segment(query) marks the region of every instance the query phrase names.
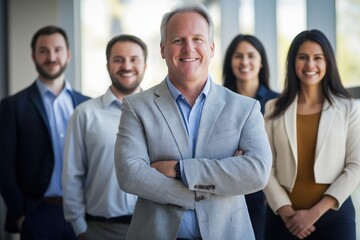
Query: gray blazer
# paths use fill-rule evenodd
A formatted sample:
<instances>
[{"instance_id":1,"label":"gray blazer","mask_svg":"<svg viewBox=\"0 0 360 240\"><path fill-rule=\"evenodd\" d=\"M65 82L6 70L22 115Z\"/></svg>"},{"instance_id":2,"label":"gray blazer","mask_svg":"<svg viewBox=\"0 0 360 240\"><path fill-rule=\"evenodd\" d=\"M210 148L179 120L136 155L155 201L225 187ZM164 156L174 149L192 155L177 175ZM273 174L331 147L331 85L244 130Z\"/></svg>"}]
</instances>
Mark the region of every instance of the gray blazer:
<instances>
[{"instance_id":1,"label":"gray blazer","mask_svg":"<svg viewBox=\"0 0 360 240\"><path fill-rule=\"evenodd\" d=\"M117 137L115 149L115 164L117 177L121 188L125 191L139 196L128 234L126 239L139 240L145 239L162 240L175 239L184 214L187 209L196 210L202 239L208 240L215 239L240 240L255 239L243 194L255 192L264 188L268 180L272 162L272 156L264 126L263 116L260 111L260 105L256 100L239 95L211 81L210 90L203 107L195 154L193 159L187 132L179 109L167 86L166 80L158 85L146 91L124 98L121 121ZM170 159L183 160L184 172L188 182L188 187L182 181L167 177L150 167L150 162ZM232 157L237 149L243 150L245 155Z\"/></svg>"}]
</instances>

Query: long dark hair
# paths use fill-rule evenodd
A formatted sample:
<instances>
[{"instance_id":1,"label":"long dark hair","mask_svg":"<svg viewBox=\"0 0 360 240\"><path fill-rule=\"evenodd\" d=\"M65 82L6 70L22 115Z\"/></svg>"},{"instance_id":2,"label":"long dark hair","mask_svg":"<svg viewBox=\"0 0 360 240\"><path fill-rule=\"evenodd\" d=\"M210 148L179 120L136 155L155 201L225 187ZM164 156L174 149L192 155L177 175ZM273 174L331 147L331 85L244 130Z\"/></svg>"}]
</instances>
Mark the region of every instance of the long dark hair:
<instances>
[{"instance_id":1,"label":"long dark hair","mask_svg":"<svg viewBox=\"0 0 360 240\"><path fill-rule=\"evenodd\" d=\"M332 104L333 102L332 95L344 98L351 98L350 94L342 84L336 62L335 54L331 45L325 34L318 30L314 29L315 30L307 30L300 33L295 37L289 49L286 62L286 74L284 88L280 96L276 101L274 110L270 116L271 119L279 116L284 113L294 100L300 89L300 81L295 70L295 62L298 51L300 47L305 41L317 42L322 48L326 64L326 73L321 83L322 88L326 99Z\"/></svg>"},{"instance_id":2,"label":"long dark hair","mask_svg":"<svg viewBox=\"0 0 360 240\"><path fill-rule=\"evenodd\" d=\"M231 63L233 55L239 43L245 41L251 44L259 53L261 57L261 61L262 67L259 72L259 82L267 88L269 89L269 67L265 49L261 42L254 36L250 35L239 34L233 39L227 49L224 60L223 67L223 71L224 87L236 92L236 78L232 70Z\"/></svg>"}]
</instances>

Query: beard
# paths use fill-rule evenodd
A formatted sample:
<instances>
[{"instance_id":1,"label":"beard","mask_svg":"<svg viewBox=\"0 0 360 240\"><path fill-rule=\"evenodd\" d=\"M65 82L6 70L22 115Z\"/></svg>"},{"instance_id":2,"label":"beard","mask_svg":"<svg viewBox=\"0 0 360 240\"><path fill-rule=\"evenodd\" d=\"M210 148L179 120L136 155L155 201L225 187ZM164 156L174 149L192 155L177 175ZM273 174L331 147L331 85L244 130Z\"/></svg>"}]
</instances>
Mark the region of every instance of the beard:
<instances>
[{"instance_id":1,"label":"beard","mask_svg":"<svg viewBox=\"0 0 360 240\"><path fill-rule=\"evenodd\" d=\"M110 77L112 84L116 89L118 91L121 93L126 94L130 94L134 92L137 89L141 82L141 80L139 80L139 78L129 86L125 86L120 82L118 81L116 76L112 74L110 74Z\"/></svg>"},{"instance_id":2,"label":"beard","mask_svg":"<svg viewBox=\"0 0 360 240\"><path fill-rule=\"evenodd\" d=\"M60 65L60 69L56 73L52 74L47 72L40 64L36 62L35 65L37 71L40 76L48 80L53 80L57 78L61 75L63 74L66 69L67 65L67 63L63 64L65 65ZM48 64L51 62L46 62L43 64Z\"/></svg>"}]
</instances>

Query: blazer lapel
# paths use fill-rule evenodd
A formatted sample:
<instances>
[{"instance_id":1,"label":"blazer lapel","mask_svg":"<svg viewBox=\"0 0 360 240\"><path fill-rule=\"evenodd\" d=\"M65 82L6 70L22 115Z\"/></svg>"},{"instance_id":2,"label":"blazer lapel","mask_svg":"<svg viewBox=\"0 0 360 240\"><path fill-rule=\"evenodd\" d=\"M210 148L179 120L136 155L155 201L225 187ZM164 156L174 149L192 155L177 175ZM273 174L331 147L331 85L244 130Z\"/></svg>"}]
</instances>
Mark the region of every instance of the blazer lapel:
<instances>
[{"instance_id":1,"label":"blazer lapel","mask_svg":"<svg viewBox=\"0 0 360 240\"><path fill-rule=\"evenodd\" d=\"M187 132L180 112L176 103L167 86L166 81L163 81L155 91L155 94L159 97L155 99L155 103L165 120L173 137L174 138L179 149L181 155L183 159L191 158L192 156L190 144Z\"/></svg>"},{"instance_id":2,"label":"blazer lapel","mask_svg":"<svg viewBox=\"0 0 360 240\"><path fill-rule=\"evenodd\" d=\"M330 104L327 100L325 100L322 111L319 124L317 138L316 146L315 159L316 160L328 135L329 131L331 130L336 111L334 106Z\"/></svg>"},{"instance_id":3,"label":"blazer lapel","mask_svg":"<svg viewBox=\"0 0 360 240\"><path fill-rule=\"evenodd\" d=\"M284 116L285 128L289 141L290 145L296 164L297 164L298 155L297 150L297 127L296 123L297 107L297 98L296 96L294 100L292 103L286 111L285 110Z\"/></svg>"},{"instance_id":4,"label":"blazer lapel","mask_svg":"<svg viewBox=\"0 0 360 240\"><path fill-rule=\"evenodd\" d=\"M36 85L36 83L35 83L30 86L29 96L32 102L34 103L35 107L39 113L47 129L50 134L50 127L46 113L45 108L42 101L39 91Z\"/></svg>"},{"instance_id":5,"label":"blazer lapel","mask_svg":"<svg viewBox=\"0 0 360 240\"><path fill-rule=\"evenodd\" d=\"M204 104L201 116L200 125L198 133L197 143L196 144L195 157L200 156L204 156L204 147L206 146L212 132L215 124L221 112L225 105L225 102L222 96L218 90L219 86L218 86L213 82L209 79L211 82L210 90L206 100Z\"/></svg>"}]
</instances>

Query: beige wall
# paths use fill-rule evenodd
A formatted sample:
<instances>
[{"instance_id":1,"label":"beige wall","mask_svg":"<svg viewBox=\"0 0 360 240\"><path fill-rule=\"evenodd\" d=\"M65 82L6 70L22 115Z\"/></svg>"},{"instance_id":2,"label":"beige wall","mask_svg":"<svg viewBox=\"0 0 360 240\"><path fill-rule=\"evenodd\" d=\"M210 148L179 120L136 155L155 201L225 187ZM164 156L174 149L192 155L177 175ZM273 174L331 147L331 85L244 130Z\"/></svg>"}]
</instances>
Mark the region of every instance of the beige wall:
<instances>
[{"instance_id":1,"label":"beige wall","mask_svg":"<svg viewBox=\"0 0 360 240\"><path fill-rule=\"evenodd\" d=\"M30 44L32 36L38 29L46 25L53 24L59 24L59 17L58 2L62 0L11 0L9 3L9 56L9 76L10 80L9 83L10 95L22 89L32 83L37 76L35 68L31 58L31 53Z\"/></svg>"}]
</instances>

